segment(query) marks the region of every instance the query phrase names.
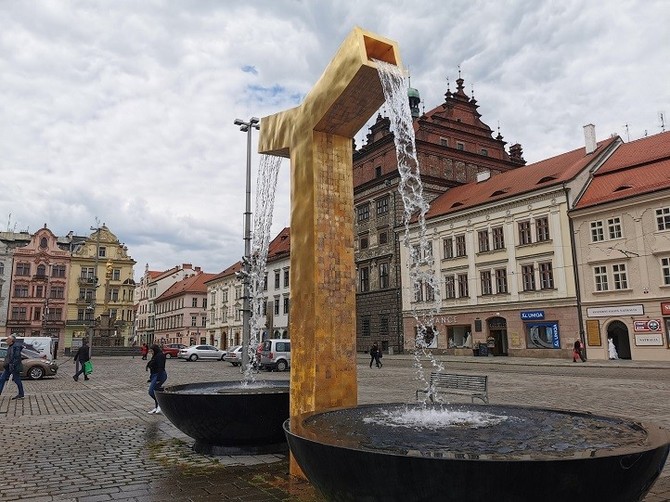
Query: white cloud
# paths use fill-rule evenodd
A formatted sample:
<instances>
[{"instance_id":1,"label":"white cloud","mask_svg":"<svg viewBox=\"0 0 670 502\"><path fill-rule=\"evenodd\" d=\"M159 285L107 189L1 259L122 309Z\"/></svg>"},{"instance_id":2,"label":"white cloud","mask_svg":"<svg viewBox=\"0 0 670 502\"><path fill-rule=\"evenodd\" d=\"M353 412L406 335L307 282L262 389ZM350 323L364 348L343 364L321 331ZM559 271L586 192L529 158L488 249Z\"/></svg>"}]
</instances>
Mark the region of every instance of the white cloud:
<instances>
[{"instance_id":1,"label":"white cloud","mask_svg":"<svg viewBox=\"0 0 670 502\"><path fill-rule=\"evenodd\" d=\"M98 217L126 244L140 274L146 263L159 270L187 261L217 273L242 255L246 138L233 124L234 118L262 117L297 105L320 75L341 42L356 24L398 42L403 60L428 110L443 102L448 76L453 90L459 64L469 93L473 85L484 121L495 130L499 122L506 141L522 143L527 161L535 161L582 145L582 124L594 122L600 140L616 132L626 139L625 123L631 139L658 132L658 111L670 112L669 34L663 25L670 10L664 1L617 2L606 5L528 0L506 3L487 1L454 1L320 2L284 0L237 3L199 0L181 3L155 0L100 2L51 0L0 2L0 199L0 222L10 214L18 229L37 229L45 223L57 234L85 234ZM288 162L281 171L274 232L288 225Z\"/></svg>"}]
</instances>

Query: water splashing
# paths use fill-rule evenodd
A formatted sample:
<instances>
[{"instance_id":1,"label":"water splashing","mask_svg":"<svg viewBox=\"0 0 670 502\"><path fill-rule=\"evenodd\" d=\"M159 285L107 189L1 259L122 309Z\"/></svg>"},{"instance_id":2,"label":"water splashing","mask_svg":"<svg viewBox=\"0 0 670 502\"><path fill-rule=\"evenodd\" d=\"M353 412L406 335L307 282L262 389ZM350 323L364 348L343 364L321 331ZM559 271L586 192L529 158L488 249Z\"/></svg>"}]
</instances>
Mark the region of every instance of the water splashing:
<instances>
[{"instance_id":1,"label":"water splashing","mask_svg":"<svg viewBox=\"0 0 670 502\"><path fill-rule=\"evenodd\" d=\"M422 357L428 359L433 367L440 372L444 365L434 357L428 348L438 333L434 320L440 305L440 289L434 273L432 243L427 237L425 216L429 209L429 205L423 195L423 187L420 177L419 163L416 154L413 121L407 95L409 85L403 70L397 66L381 61L376 62L385 98L390 121L390 129L394 136L400 181L399 190L404 206L404 234L403 243L409 253L409 277L415 299L425 298L425 302L411 301L413 315L417 322L417 330L415 348L415 364L417 378L429 386L423 370ZM410 226L416 223L419 227L419 241L410 239Z\"/></svg>"},{"instance_id":2,"label":"water splashing","mask_svg":"<svg viewBox=\"0 0 670 502\"><path fill-rule=\"evenodd\" d=\"M282 159L281 157L266 155L261 155L259 163L256 186L254 221L252 233L251 250L249 273L251 305L250 330L250 340L248 349L249 361L243 373L244 382L255 382L254 371L257 366L256 355L256 350L261 338L261 334L265 320L262 314L262 307L268 249L269 245L278 174Z\"/></svg>"}]
</instances>

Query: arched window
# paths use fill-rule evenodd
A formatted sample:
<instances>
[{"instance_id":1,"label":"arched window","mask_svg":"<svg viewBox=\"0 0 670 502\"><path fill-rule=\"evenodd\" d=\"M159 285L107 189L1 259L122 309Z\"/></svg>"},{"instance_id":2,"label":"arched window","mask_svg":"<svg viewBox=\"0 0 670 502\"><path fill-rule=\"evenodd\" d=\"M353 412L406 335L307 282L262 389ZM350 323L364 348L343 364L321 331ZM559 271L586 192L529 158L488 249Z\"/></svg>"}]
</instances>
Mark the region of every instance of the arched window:
<instances>
[{"instance_id":1,"label":"arched window","mask_svg":"<svg viewBox=\"0 0 670 502\"><path fill-rule=\"evenodd\" d=\"M39 265L37 268L37 276L45 276L46 274L46 269L45 265Z\"/></svg>"},{"instance_id":2,"label":"arched window","mask_svg":"<svg viewBox=\"0 0 670 502\"><path fill-rule=\"evenodd\" d=\"M40 240L40 248L44 249L47 248L48 244L47 238L46 237L42 237Z\"/></svg>"}]
</instances>

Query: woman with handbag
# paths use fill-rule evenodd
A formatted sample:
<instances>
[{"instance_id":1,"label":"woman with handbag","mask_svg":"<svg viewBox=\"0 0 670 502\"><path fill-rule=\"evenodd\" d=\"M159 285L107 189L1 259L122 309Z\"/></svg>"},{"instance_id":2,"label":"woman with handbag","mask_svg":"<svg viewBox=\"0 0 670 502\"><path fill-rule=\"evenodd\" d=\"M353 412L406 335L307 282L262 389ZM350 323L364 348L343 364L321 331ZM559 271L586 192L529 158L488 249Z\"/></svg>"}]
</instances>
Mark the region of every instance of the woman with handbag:
<instances>
[{"instance_id":1,"label":"woman with handbag","mask_svg":"<svg viewBox=\"0 0 670 502\"><path fill-rule=\"evenodd\" d=\"M22 367L22 357L21 353L23 346L15 343L17 338L13 335L9 335L6 340L8 346L6 355L4 361L2 374L0 376L0 395L4 388L5 384L11 375L18 389L18 394L10 399L14 400L19 399L24 399L24 391L20 375Z\"/></svg>"},{"instance_id":2,"label":"woman with handbag","mask_svg":"<svg viewBox=\"0 0 670 502\"><path fill-rule=\"evenodd\" d=\"M82 341L82 345L73 357L74 361L78 361L80 363L81 367L79 371L77 371L73 377L74 381L78 381L79 375L84 374L84 380L89 380L88 374L90 373L90 369L87 372L87 368L91 367L90 358L90 352L87 339L83 337Z\"/></svg>"},{"instance_id":3,"label":"woman with handbag","mask_svg":"<svg viewBox=\"0 0 670 502\"><path fill-rule=\"evenodd\" d=\"M161 391L163 383L167 380L167 373L165 369L166 357L159 345L154 344L151 348L153 353L152 357L148 362L145 369L150 372L150 384L148 392L153 399L156 406L147 413L154 414L160 414L161 410L155 395L156 390Z\"/></svg>"}]
</instances>

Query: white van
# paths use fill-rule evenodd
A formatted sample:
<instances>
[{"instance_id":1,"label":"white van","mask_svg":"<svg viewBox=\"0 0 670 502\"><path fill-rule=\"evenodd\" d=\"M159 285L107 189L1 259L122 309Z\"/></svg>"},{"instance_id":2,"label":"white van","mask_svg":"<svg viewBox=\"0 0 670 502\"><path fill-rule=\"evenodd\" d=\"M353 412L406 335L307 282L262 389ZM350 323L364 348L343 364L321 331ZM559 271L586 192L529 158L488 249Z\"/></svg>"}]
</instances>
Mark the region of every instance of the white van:
<instances>
[{"instance_id":1,"label":"white van","mask_svg":"<svg viewBox=\"0 0 670 502\"><path fill-rule=\"evenodd\" d=\"M260 367L271 371L275 370L284 371L290 368L291 362L291 343L290 339L268 339L261 342L260 353Z\"/></svg>"},{"instance_id":2,"label":"white van","mask_svg":"<svg viewBox=\"0 0 670 502\"><path fill-rule=\"evenodd\" d=\"M19 343L38 352L50 360L54 359L53 355L56 339L49 337L26 337L16 336L17 343ZM4 348L7 347L6 341L6 337L0 337L0 348Z\"/></svg>"}]
</instances>

